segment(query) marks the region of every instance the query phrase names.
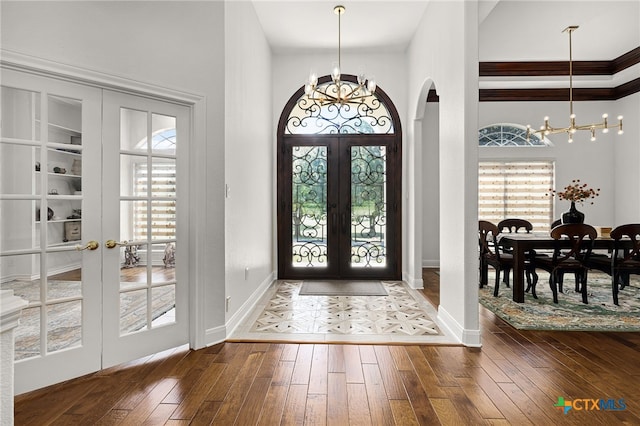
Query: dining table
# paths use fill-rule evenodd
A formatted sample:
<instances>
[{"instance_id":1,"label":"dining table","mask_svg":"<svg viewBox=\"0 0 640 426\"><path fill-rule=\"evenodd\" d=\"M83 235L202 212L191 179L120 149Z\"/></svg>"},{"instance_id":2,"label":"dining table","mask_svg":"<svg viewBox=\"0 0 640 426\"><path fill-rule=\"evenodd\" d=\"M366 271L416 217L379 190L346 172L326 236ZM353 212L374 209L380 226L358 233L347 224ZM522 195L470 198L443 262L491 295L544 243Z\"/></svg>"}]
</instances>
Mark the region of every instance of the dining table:
<instances>
[{"instance_id":1,"label":"dining table","mask_svg":"<svg viewBox=\"0 0 640 426\"><path fill-rule=\"evenodd\" d=\"M533 232L531 233L503 233L498 235L497 240L500 246L511 249L513 257L513 277L512 281L513 301L519 303L524 303L525 299L525 262L528 250L552 250L559 244L561 248L569 248L571 244L570 240L566 239L554 240L549 233ZM604 237L598 237L593 242L593 250L613 250L615 240ZM629 240L627 245L631 246L631 240ZM627 244L621 240L622 245Z\"/></svg>"}]
</instances>

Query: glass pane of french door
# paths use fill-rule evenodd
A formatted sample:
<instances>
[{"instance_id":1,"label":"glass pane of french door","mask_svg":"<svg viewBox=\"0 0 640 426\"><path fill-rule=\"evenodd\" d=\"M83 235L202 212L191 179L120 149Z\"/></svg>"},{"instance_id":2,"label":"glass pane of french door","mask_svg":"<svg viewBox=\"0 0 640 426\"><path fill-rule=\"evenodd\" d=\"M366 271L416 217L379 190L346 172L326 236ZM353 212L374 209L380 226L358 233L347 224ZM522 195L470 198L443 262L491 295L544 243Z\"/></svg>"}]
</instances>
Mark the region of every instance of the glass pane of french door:
<instances>
[{"instance_id":1,"label":"glass pane of french door","mask_svg":"<svg viewBox=\"0 0 640 426\"><path fill-rule=\"evenodd\" d=\"M184 238L178 243L179 198L186 199L186 191L181 191L183 184L180 179L181 161L188 145L188 109L177 105L106 91L104 132L105 142L104 163L117 165L113 185L105 185L104 197L105 211L113 212L113 219L104 222L105 235L110 236L105 254L104 281L115 284L105 289L105 298L114 308L104 314L108 322L105 338L105 365L110 365L188 342L187 299L189 281L180 279L180 271L186 271L179 248L183 246Z\"/></svg>"},{"instance_id":2,"label":"glass pane of french door","mask_svg":"<svg viewBox=\"0 0 640 426\"><path fill-rule=\"evenodd\" d=\"M94 314L100 307L99 255L96 246L82 250L90 240L99 240L99 191L84 193L83 188L95 188L96 178L88 175L82 161L100 153L99 126L100 90L3 70L0 155L2 159L0 189L0 287L26 299L30 303L22 312L19 325L15 331L16 391L22 392L100 369L100 317ZM100 173L99 166L92 170Z\"/></svg>"},{"instance_id":3,"label":"glass pane of french door","mask_svg":"<svg viewBox=\"0 0 640 426\"><path fill-rule=\"evenodd\" d=\"M292 214L291 218L292 240L291 252L292 258L292 267L297 268L327 268L327 243L328 239L327 224L327 146L293 146L292 151L291 179L292 183Z\"/></svg>"},{"instance_id":4,"label":"glass pane of french door","mask_svg":"<svg viewBox=\"0 0 640 426\"><path fill-rule=\"evenodd\" d=\"M387 182L386 178L387 158L385 146L352 146L350 150L351 154L351 223L350 236L351 255L350 268L385 268L387 264L386 250L387 240Z\"/></svg>"}]
</instances>

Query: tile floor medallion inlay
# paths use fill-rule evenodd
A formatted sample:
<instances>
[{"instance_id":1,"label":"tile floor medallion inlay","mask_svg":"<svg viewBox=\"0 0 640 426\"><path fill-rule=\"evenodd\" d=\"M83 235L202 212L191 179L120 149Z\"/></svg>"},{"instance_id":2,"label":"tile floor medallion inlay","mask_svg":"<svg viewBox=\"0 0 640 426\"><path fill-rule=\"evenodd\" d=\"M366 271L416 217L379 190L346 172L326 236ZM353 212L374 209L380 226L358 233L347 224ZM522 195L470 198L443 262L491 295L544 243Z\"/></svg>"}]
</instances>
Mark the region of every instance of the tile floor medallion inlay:
<instances>
[{"instance_id":1,"label":"tile floor medallion inlay","mask_svg":"<svg viewBox=\"0 0 640 426\"><path fill-rule=\"evenodd\" d=\"M278 281L271 286L250 316L230 335L230 340L259 340L325 342L350 342L445 343L460 343L440 330L434 319L437 315L435 308L414 290L402 282L382 282L389 296L304 296L298 295L303 281Z\"/></svg>"}]
</instances>

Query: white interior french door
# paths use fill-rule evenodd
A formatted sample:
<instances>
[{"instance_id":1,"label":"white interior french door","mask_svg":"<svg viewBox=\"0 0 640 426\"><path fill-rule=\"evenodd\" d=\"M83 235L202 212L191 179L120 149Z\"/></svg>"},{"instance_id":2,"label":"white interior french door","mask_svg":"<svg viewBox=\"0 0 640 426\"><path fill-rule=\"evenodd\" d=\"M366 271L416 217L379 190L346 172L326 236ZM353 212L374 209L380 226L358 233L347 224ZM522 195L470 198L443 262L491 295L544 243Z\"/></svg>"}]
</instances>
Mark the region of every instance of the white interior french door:
<instances>
[{"instance_id":1,"label":"white interior french door","mask_svg":"<svg viewBox=\"0 0 640 426\"><path fill-rule=\"evenodd\" d=\"M89 373L115 364L188 343L188 273L186 267L186 249L188 195L186 177L190 122L187 107L2 68L0 142L0 289L11 291L29 301L15 330L15 390L18 394Z\"/></svg>"},{"instance_id":2,"label":"white interior french door","mask_svg":"<svg viewBox=\"0 0 640 426\"><path fill-rule=\"evenodd\" d=\"M189 109L183 106L105 90L103 97L103 233L106 248L102 251L103 261L104 339L103 354L103 368L183 344L188 343L188 283L185 254L187 227L187 211L181 207L188 205L188 191L184 175L189 136Z\"/></svg>"},{"instance_id":3,"label":"white interior french door","mask_svg":"<svg viewBox=\"0 0 640 426\"><path fill-rule=\"evenodd\" d=\"M48 78L3 69L1 90L0 167L0 286L27 300L29 304L22 312L19 325L15 330L15 392L21 393L100 369L102 340L101 256L101 136L100 132L101 90Z\"/></svg>"}]
</instances>

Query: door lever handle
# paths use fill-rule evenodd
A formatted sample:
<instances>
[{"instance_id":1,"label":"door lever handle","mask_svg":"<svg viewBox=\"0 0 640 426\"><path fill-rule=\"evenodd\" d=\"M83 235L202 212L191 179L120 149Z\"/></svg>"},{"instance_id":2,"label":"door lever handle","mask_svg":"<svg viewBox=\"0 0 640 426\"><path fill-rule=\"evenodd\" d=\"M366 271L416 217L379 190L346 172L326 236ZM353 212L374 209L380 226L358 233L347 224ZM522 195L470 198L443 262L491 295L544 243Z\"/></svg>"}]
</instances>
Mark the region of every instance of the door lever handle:
<instances>
[{"instance_id":1,"label":"door lever handle","mask_svg":"<svg viewBox=\"0 0 640 426\"><path fill-rule=\"evenodd\" d=\"M99 243L94 240L90 240L83 248L83 246L79 244L75 246L75 250L79 251L88 250L95 250L99 247Z\"/></svg>"},{"instance_id":2,"label":"door lever handle","mask_svg":"<svg viewBox=\"0 0 640 426\"><path fill-rule=\"evenodd\" d=\"M117 246L126 246L128 245L128 241L118 242L112 239L110 239L105 242L105 247L109 249L115 248Z\"/></svg>"}]
</instances>

